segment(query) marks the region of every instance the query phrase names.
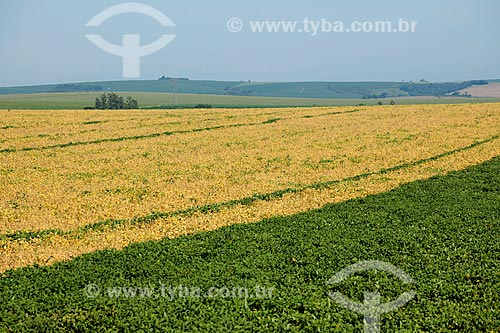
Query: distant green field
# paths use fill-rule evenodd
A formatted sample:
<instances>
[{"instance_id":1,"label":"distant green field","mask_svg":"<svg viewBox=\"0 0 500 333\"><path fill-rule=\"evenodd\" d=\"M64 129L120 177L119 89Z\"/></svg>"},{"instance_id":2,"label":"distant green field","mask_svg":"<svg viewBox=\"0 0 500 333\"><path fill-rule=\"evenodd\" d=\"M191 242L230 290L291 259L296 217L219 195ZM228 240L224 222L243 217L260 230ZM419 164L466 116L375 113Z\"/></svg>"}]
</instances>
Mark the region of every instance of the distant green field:
<instances>
[{"instance_id":1,"label":"distant green field","mask_svg":"<svg viewBox=\"0 0 500 333\"><path fill-rule=\"evenodd\" d=\"M158 93L124 92L119 94L123 96L131 95L133 98L137 99L141 108L168 107L192 107L198 104L209 104L215 107L265 107L288 106L337 105L344 105L357 104L358 100L322 99L273 98L265 97L228 96L220 95L184 94L178 94L176 104L172 104L172 95L167 93ZM0 109L81 109L87 106L94 106L95 99L101 93L51 93L49 94L11 95L0 95Z\"/></svg>"},{"instance_id":2,"label":"distant green field","mask_svg":"<svg viewBox=\"0 0 500 333\"><path fill-rule=\"evenodd\" d=\"M330 205L305 213L284 217L276 217L253 224L227 227L211 232L132 245L122 250L99 251L47 267L28 267L0 274L0 331L5 332L175 332L195 331L200 332L363 332L363 316L346 309L329 298L329 292L336 291L361 304L366 291L380 292L382 304L394 300L404 292L414 291L416 296L400 309L381 315L382 332L500 332L500 300L500 209L500 157L489 162L428 180L409 183L389 192ZM326 283L339 271L352 264L366 260L381 260L404 270L416 283L410 285L387 273L372 271L360 272L333 286Z\"/></svg>"},{"instance_id":3,"label":"distant green field","mask_svg":"<svg viewBox=\"0 0 500 333\"><path fill-rule=\"evenodd\" d=\"M198 104L208 104L214 107L272 107L327 106L354 105L362 104L367 105L374 105L380 101L388 105L392 99L398 104L447 104L493 102L500 102L500 98L463 98L447 97L443 98L429 97L407 97L383 99L372 99L368 100L360 99L314 98L291 98L269 97L257 97L195 94L178 94L176 105L172 104L172 95L167 93L158 93L124 92L119 94L123 96L129 95L138 100L141 108L165 108L192 107ZM0 95L0 109L47 109L81 109L94 106L95 99L101 93L46 93L42 94Z\"/></svg>"}]
</instances>

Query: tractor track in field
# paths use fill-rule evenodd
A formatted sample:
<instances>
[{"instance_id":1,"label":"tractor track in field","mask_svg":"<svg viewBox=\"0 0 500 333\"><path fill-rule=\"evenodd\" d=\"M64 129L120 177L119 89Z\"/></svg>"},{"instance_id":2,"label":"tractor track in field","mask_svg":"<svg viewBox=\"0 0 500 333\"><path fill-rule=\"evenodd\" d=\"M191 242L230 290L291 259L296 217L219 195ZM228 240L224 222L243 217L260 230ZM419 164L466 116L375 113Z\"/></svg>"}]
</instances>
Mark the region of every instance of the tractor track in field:
<instances>
[{"instance_id":1,"label":"tractor track in field","mask_svg":"<svg viewBox=\"0 0 500 333\"><path fill-rule=\"evenodd\" d=\"M97 144L127 141L134 140L155 138L164 136L168 136L209 131L249 126L257 126L275 123L275 122L285 120L292 120L296 118L271 118L262 122L244 123L214 126L212 127L197 128L189 130L169 131L153 133L149 134L124 137L110 138L88 141L70 142L46 146L36 147L10 148L0 150L0 154L36 151L41 151L54 149ZM333 112L326 113L315 115L308 115L297 118L315 118L325 116L348 114L359 112L362 110L356 110Z\"/></svg>"},{"instance_id":2,"label":"tractor track in field","mask_svg":"<svg viewBox=\"0 0 500 333\"><path fill-rule=\"evenodd\" d=\"M205 214L218 211L224 208L230 208L239 205L247 206L259 201L269 201L279 199L288 194L300 193L309 190L314 190L328 188L343 183L361 180L373 176L382 175L404 169L417 166L444 158L458 153L463 152L494 141L500 138L500 133L481 141L477 141L469 145L411 162L405 163L371 172L364 173L338 180L333 180L306 185L302 185L294 188L288 188L266 193L255 194L247 197L201 206L196 206L186 209L167 212L158 212L143 216L130 219L111 219L89 224L73 230L66 231L58 229L51 229L39 231L22 231L6 234L0 234L0 240L15 241L23 240L42 239L54 235L80 237L90 231L97 231L109 228L115 228L122 225L129 225L146 224L151 223L159 219L184 215L188 216L197 213Z\"/></svg>"}]
</instances>

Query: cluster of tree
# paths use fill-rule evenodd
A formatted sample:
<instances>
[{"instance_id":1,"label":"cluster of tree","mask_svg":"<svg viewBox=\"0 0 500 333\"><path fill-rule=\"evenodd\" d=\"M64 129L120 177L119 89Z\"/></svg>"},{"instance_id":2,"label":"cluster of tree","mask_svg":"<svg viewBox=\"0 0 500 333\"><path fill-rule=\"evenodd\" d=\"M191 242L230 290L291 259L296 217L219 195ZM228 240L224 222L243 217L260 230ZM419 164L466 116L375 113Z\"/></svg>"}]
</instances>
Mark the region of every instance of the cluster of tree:
<instances>
[{"instance_id":1,"label":"cluster of tree","mask_svg":"<svg viewBox=\"0 0 500 333\"><path fill-rule=\"evenodd\" d=\"M393 100L391 100L390 103L390 105L396 105L396 102ZM382 101L378 101L377 104L378 105L383 105L383 102ZM365 104L361 103L362 104L358 104L355 106L366 106Z\"/></svg>"},{"instance_id":2,"label":"cluster of tree","mask_svg":"<svg viewBox=\"0 0 500 333\"><path fill-rule=\"evenodd\" d=\"M459 83L423 83L405 84L400 86L400 89L406 92L411 96L442 96L461 90L465 89L474 85L484 85L488 84L488 81L480 80L473 80Z\"/></svg>"},{"instance_id":3,"label":"cluster of tree","mask_svg":"<svg viewBox=\"0 0 500 333\"><path fill-rule=\"evenodd\" d=\"M164 76L162 76L157 80L173 80L173 79L181 81L186 81L190 79L188 78L179 78L167 77L163 75Z\"/></svg>"},{"instance_id":4,"label":"cluster of tree","mask_svg":"<svg viewBox=\"0 0 500 333\"><path fill-rule=\"evenodd\" d=\"M102 110L108 110L131 109L137 109L139 108L137 100L133 99L130 95L125 99L121 96L120 96L115 93L111 93L107 94L105 93L96 98L95 105L95 109Z\"/></svg>"},{"instance_id":5,"label":"cluster of tree","mask_svg":"<svg viewBox=\"0 0 500 333\"><path fill-rule=\"evenodd\" d=\"M472 97L472 95L466 91L462 93L461 93L457 91L457 92L452 93L451 96L462 97L468 97L468 98Z\"/></svg>"},{"instance_id":6,"label":"cluster of tree","mask_svg":"<svg viewBox=\"0 0 500 333\"><path fill-rule=\"evenodd\" d=\"M99 92L103 90L102 86L96 85L85 85L65 84L59 84L61 85L57 85L53 90L52 88L52 92Z\"/></svg>"},{"instance_id":7,"label":"cluster of tree","mask_svg":"<svg viewBox=\"0 0 500 333\"><path fill-rule=\"evenodd\" d=\"M194 106L194 108L201 109L210 109L213 107L209 104L198 104Z\"/></svg>"},{"instance_id":8,"label":"cluster of tree","mask_svg":"<svg viewBox=\"0 0 500 333\"><path fill-rule=\"evenodd\" d=\"M387 94L389 93L385 92L378 95L376 94L374 94L365 95L364 94L363 99L373 99L386 98L390 96Z\"/></svg>"},{"instance_id":9,"label":"cluster of tree","mask_svg":"<svg viewBox=\"0 0 500 333\"><path fill-rule=\"evenodd\" d=\"M255 92L251 90L247 89L234 88L227 86L224 89L226 95L243 96L248 96L255 95Z\"/></svg>"}]
</instances>

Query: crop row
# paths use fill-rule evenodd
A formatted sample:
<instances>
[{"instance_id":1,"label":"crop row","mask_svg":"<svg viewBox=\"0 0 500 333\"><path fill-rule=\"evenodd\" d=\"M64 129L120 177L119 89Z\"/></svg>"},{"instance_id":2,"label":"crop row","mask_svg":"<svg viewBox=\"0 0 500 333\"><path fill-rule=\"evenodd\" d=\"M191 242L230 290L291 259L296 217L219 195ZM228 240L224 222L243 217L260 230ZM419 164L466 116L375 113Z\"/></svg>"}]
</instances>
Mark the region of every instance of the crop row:
<instances>
[{"instance_id":1,"label":"crop row","mask_svg":"<svg viewBox=\"0 0 500 333\"><path fill-rule=\"evenodd\" d=\"M0 111L0 116L3 116L0 126L2 137L0 141L0 153L6 153L69 147L79 145L147 138L162 135L166 133L185 133L192 131L207 129L218 129L227 126L253 126L273 119L311 117L357 111L344 108L335 108L333 112L328 109L323 109L325 113L320 112L321 108L316 108L317 112L311 115L310 109L302 109L251 110L213 110L201 112L196 110L173 111L130 111L126 113L122 111L110 111L93 115L80 111L23 112L19 111L14 119L12 112Z\"/></svg>"},{"instance_id":2,"label":"crop row","mask_svg":"<svg viewBox=\"0 0 500 333\"><path fill-rule=\"evenodd\" d=\"M123 250L100 251L48 267L31 267L0 274L0 331L12 332L45 331L101 332L112 329L119 331L249 331L260 332L283 331L334 331L351 332L363 330L363 316L345 308L328 297L329 293L338 292L355 302L362 303L366 292L380 292L382 304L391 301L405 292L415 292L415 297L402 307L381 315L381 331L470 332L496 332L500 330L500 305L498 273L500 269L500 212L498 208L500 188L500 158L444 176L406 184L392 191L327 206L301 214L272 218L254 224L226 227L213 232L132 245ZM243 287L252 290L261 285L271 292L264 297L198 297L194 294L179 293L136 294L109 294L110 288L162 288L186 287L204 290ZM335 285L326 283L340 270L364 260L380 260L394 265L410 276L416 283L408 285L388 273L373 271L358 273Z\"/></svg>"}]
</instances>

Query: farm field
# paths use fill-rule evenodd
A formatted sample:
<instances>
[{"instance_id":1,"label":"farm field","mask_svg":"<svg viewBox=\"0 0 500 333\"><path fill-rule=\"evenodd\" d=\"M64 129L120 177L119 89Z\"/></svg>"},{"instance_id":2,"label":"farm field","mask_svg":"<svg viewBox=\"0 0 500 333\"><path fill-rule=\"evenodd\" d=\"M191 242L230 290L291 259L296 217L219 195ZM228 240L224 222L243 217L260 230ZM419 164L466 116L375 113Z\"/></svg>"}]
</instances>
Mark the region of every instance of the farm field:
<instances>
[{"instance_id":1,"label":"farm field","mask_svg":"<svg viewBox=\"0 0 500 333\"><path fill-rule=\"evenodd\" d=\"M280 97L236 96L205 94L192 94L186 93L178 94L176 104L172 104L172 97L171 93L151 92L128 92L117 90L122 97L129 95L138 100L140 108L191 108L199 104L208 104L213 107L242 108L257 107L261 108L272 107L300 107L323 106L354 106L359 104L376 105L379 101L388 106L393 99L398 104L444 104L500 102L500 98L492 98L428 97L400 97L381 99L369 99L329 98L302 98ZM45 93L23 94L0 94L0 109L23 110L27 109L40 110L81 110L86 107L94 107L95 99L102 93L93 93L80 92L76 93ZM162 91L169 91L168 87Z\"/></svg>"},{"instance_id":2,"label":"farm field","mask_svg":"<svg viewBox=\"0 0 500 333\"><path fill-rule=\"evenodd\" d=\"M418 281L415 305L383 317L392 330L417 328L424 331L498 331L498 308L499 232L500 104L485 104L234 109L143 110L122 111L32 110L0 111L0 331L37 331L46 326L55 330L98 331L111 326L134 331L169 327L181 330L191 327L218 331L225 324L237 330L318 330L335 322L339 331L354 331L362 327L362 317L336 306L326 295L326 281L339 270L360 260L384 260L403 269ZM102 287L151 285L160 281L173 285L264 285L277 291L272 298L255 300L193 299L164 300L85 297L85 286L92 283ZM345 295L361 298L360 288L380 282L389 295L397 295L405 286L382 274L366 275L366 284L340 286ZM137 315L123 319L130 310Z\"/></svg>"},{"instance_id":3,"label":"farm field","mask_svg":"<svg viewBox=\"0 0 500 333\"><path fill-rule=\"evenodd\" d=\"M3 1L2 70L0 76L0 333L222 332L373 333L389 332L500 333L500 72L497 37L499 1L490 0L480 5L445 0L414 3L304 2L189 2L149 1Z\"/></svg>"},{"instance_id":4,"label":"farm field","mask_svg":"<svg viewBox=\"0 0 500 333\"><path fill-rule=\"evenodd\" d=\"M463 93L467 92L473 96L480 97L500 97L500 83L496 82L493 82L487 85L477 86L473 86L463 90L459 91L459 92Z\"/></svg>"},{"instance_id":5,"label":"farm field","mask_svg":"<svg viewBox=\"0 0 500 333\"><path fill-rule=\"evenodd\" d=\"M213 230L226 225L253 222L278 215L289 215L321 207L326 204L387 191L403 183L447 173L486 161L499 155L500 108L498 104L463 105L313 108L126 111L1 111L0 172L0 271L35 264L48 264L105 248L121 248L132 243Z\"/></svg>"},{"instance_id":6,"label":"farm field","mask_svg":"<svg viewBox=\"0 0 500 333\"><path fill-rule=\"evenodd\" d=\"M362 332L363 317L336 304L327 296L333 289L358 302L362 302L365 290L379 290L383 302L393 300L404 292L414 291L417 295L401 309L381 315L381 331L458 332L498 332L500 328L500 278L500 212L498 208L500 197L500 161L498 157L482 164L444 175L403 185L392 191L324 206L320 209L285 217L276 217L253 224L225 227L213 232L132 245L120 251L112 250L101 251L48 267L26 268L4 273L0 280L0 331L12 332L64 331L68 332L137 331L219 331ZM382 258L407 272L417 282L409 287L393 276L386 273L365 272L334 286L327 283L332 276L345 267L360 260L378 260ZM268 291L259 295L254 292L235 297L225 293L218 296L208 293L214 286L218 288L248 287L251 292L257 286Z\"/></svg>"},{"instance_id":7,"label":"farm field","mask_svg":"<svg viewBox=\"0 0 500 333\"><path fill-rule=\"evenodd\" d=\"M151 92L117 92L123 96L131 96L139 101L140 108L161 108L161 106L171 108L189 108L199 104L209 104L215 107L265 107L288 106L312 106L316 104L321 106L338 105L351 105L360 104L362 100L311 98L298 98L264 97L230 96L203 94L178 94L176 105L172 104L172 95L169 93ZM79 92L77 93L48 93L5 95L0 95L0 109L31 109L54 110L77 109L81 110L85 107L94 106L95 98L103 93L95 93Z\"/></svg>"}]
</instances>

